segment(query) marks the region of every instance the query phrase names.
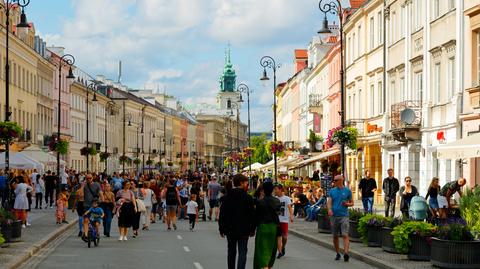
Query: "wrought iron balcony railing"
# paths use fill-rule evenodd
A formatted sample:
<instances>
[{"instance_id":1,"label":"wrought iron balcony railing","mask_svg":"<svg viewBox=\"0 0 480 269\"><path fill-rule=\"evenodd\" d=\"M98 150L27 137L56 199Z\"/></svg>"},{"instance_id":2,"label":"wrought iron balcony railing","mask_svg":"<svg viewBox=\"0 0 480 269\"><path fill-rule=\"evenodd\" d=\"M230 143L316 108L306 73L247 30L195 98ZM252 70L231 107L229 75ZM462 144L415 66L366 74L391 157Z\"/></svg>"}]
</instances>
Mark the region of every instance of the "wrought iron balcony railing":
<instances>
[{"instance_id":1,"label":"wrought iron balcony railing","mask_svg":"<svg viewBox=\"0 0 480 269\"><path fill-rule=\"evenodd\" d=\"M320 107L322 103L322 95L320 94L310 94L309 97L309 108L318 107Z\"/></svg>"}]
</instances>

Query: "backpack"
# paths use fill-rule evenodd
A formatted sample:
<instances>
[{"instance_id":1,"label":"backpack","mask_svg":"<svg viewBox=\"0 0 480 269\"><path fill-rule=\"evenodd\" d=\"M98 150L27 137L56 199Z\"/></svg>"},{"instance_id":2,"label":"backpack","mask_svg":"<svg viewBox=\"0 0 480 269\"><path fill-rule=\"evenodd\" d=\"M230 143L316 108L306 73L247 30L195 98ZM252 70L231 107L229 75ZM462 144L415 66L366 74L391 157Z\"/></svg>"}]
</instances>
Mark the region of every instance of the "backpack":
<instances>
[{"instance_id":1,"label":"backpack","mask_svg":"<svg viewBox=\"0 0 480 269\"><path fill-rule=\"evenodd\" d=\"M177 205L177 193L175 187L168 187L166 193L166 204L169 205Z\"/></svg>"}]
</instances>

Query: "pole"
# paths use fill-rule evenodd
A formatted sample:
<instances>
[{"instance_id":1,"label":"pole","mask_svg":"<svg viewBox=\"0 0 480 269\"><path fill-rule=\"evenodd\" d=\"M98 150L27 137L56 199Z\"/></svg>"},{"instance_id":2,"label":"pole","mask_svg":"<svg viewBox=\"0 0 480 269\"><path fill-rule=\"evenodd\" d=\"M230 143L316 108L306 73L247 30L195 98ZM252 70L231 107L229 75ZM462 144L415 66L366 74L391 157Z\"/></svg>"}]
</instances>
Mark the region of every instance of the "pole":
<instances>
[{"instance_id":1,"label":"pole","mask_svg":"<svg viewBox=\"0 0 480 269\"><path fill-rule=\"evenodd\" d=\"M142 175L146 174L145 173L145 162L144 145L144 113L145 105L142 109L142 124L141 128L142 140Z\"/></svg>"},{"instance_id":2,"label":"pole","mask_svg":"<svg viewBox=\"0 0 480 269\"><path fill-rule=\"evenodd\" d=\"M236 124L237 140L237 151L240 152L240 144L239 133L240 123L239 114L239 110L238 105L236 110L237 112L237 118L236 116L237 120ZM239 173L240 169L240 165L237 161L237 173Z\"/></svg>"},{"instance_id":3,"label":"pole","mask_svg":"<svg viewBox=\"0 0 480 269\"><path fill-rule=\"evenodd\" d=\"M340 22L339 21L340 27L340 55L341 67L340 72L341 80L340 87L341 109L340 113L341 115L341 127L344 128L345 126L345 102L344 97L345 91L344 87L345 85L344 66L345 66L344 62L343 45L343 12L341 8L340 3L338 3L339 7L338 13ZM342 173L346 178L347 172L346 174L345 163L345 145L341 143L341 159ZM345 181L348 181L347 177Z\"/></svg>"},{"instance_id":4,"label":"pole","mask_svg":"<svg viewBox=\"0 0 480 269\"><path fill-rule=\"evenodd\" d=\"M6 52L5 75L5 82L6 96L5 119L6 122L9 122L11 113L10 114L9 95L10 72L9 57L9 27L10 5L9 0L7 0L5 9L6 15ZM8 141L6 144L5 142L5 173L8 180L9 175L8 170L9 172L9 150L10 146Z\"/></svg>"},{"instance_id":5,"label":"pole","mask_svg":"<svg viewBox=\"0 0 480 269\"><path fill-rule=\"evenodd\" d=\"M108 130L108 120L107 122L108 116L108 110L110 109L109 105L111 104L109 103L108 102L105 108L105 130L104 134L105 140L104 138L105 148L105 153L108 153L108 142L107 138L108 134L107 128ZM108 158L106 159L105 160L105 169L104 171L106 174L107 170L107 162Z\"/></svg>"},{"instance_id":6,"label":"pole","mask_svg":"<svg viewBox=\"0 0 480 269\"><path fill-rule=\"evenodd\" d=\"M123 152L122 156L125 156L122 158L125 158L126 150L126 110L125 101L123 101L123 146ZM123 175L124 174L125 176L125 160L122 164Z\"/></svg>"},{"instance_id":7,"label":"pole","mask_svg":"<svg viewBox=\"0 0 480 269\"><path fill-rule=\"evenodd\" d=\"M248 87L247 88L247 105L248 123L248 146L250 149L251 145L251 137L250 120L250 102L249 95L250 91ZM249 177L251 180L251 172L252 174L251 167L251 156L249 156Z\"/></svg>"},{"instance_id":8,"label":"pole","mask_svg":"<svg viewBox=\"0 0 480 269\"><path fill-rule=\"evenodd\" d=\"M167 161L166 146L167 137L166 136L166 113L164 116L164 124L163 129L164 127L163 145L164 149L163 152L165 157L164 158L164 162L162 168L163 171L165 171L164 167L167 165ZM160 157L160 163L162 159L162 158L161 154Z\"/></svg>"},{"instance_id":9,"label":"pole","mask_svg":"<svg viewBox=\"0 0 480 269\"><path fill-rule=\"evenodd\" d=\"M138 160L140 150L139 145L139 127L141 126L137 126L137 134L136 149L136 157ZM139 173L138 164L136 164L137 176Z\"/></svg>"},{"instance_id":10,"label":"pole","mask_svg":"<svg viewBox=\"0 0 480 269\"><path fill-rule=\"evenodd\" d=\"M87 154L85 155L86 157L86 170L88 173L89 169L89 130L89 91L89 87L87 87L86 94L86 140Z\"/></svg>"},{"instance_id":11,"label":"pole","mask_svg":"<svg viewBox=\"0 0 480 269\"><path fill-rule=\"evenodd\" d=\"M61 58L59 63L58 86L58 92L59 90L58 99L58 104L57 108L58 112L57 127L57 142L61 141L60 140L61 130L60 124L61 120L61 72L62 64L62 60ZM60 153L61 152L57 151L57 176L59 176L60 172Z\"/></svg>"}]
</instances>

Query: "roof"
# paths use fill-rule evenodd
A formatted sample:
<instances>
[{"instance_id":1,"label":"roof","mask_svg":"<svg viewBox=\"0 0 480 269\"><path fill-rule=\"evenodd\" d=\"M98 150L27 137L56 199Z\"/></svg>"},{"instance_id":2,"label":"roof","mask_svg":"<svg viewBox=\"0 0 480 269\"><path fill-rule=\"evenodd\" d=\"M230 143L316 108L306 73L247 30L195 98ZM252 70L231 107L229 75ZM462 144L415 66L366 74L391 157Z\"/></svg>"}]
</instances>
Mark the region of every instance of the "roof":
<instances>
[{"instance_id":1,"label":"roof","mask_svg":"<svg viewBox=\"0 0 480 269\"><path fill-rule=\"evenodd\" d=\"M308 57L308 53L306 49L296 49L294 50L295 56L295 58L298 59L303 59L301 58L307 59Z\"/></svg>"}]
</instances>

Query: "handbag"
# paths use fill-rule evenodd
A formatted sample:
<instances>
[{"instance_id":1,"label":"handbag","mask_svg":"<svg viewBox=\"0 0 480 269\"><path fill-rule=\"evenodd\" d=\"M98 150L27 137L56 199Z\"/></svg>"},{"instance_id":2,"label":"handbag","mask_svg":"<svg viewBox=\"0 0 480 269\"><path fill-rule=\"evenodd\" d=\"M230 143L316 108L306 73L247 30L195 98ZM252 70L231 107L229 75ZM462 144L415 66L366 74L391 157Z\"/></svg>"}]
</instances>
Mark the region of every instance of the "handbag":
<instances>
[{"instance_id":1,"label":"handbag","mask_svg":"<svg viewBox=\"0 0 480 269\"><path fill-rule=\"evenodd\" d=\"M143 200L137 198L136 201L137 207L137 211L140 212L146 212L146 208L144 203Z\"/></svg>"}]
</instances>

